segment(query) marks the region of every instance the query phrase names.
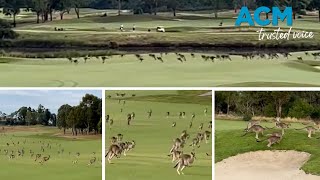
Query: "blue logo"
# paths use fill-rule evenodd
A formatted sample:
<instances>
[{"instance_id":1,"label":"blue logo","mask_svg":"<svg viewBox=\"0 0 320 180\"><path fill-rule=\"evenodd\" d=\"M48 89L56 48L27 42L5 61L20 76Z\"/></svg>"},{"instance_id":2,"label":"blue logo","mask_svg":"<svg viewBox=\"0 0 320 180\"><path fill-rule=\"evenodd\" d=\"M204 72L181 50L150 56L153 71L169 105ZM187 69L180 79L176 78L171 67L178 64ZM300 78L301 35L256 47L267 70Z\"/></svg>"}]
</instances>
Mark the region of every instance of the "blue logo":
<instances>
[{"instance_id":1,"label":"blue logo","mask_svg":"<svg viewBox=\"0 0 320 180\"><path fill-rule=\"evenodd\" d=\"M266 26L270 25L271 21L268 19L263 19L263 21L260 17L260 15L262 12L266 13L270 13L271 11L271 9L267 7L263 6L255 10L254 15L254 19L252 19L249 9L246 7L242 7L239 14L237 19L235 23L235 26L239 26L243 23L247 23L251 26L255 26L255 21L258 25L262 26ZM278 26L278 23L280 19L283 23L286 19L287 21L287 26L292 26L293 22L292 13L292 7L286 7L284 11L282 13L281 10L277 7L273 7L272 10L272 25L274 26Z\"/></svg>"}]
</instances>

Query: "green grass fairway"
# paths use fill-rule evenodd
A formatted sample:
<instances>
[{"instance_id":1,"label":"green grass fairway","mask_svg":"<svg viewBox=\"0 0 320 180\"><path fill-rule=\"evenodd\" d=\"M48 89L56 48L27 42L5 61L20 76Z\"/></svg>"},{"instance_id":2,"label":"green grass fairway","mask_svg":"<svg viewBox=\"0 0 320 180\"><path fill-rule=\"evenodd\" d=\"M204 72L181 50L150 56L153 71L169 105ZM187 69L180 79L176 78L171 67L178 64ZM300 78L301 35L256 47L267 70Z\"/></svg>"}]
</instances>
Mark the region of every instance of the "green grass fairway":
<instances>
[{"instance_id":1,"label":"green grass fairway","mask_svg":"<svg viewBox=\"0 0 320 180\"><path fill-rule=\"evenodd\" d=\"M310 173L316 175L320 175L320 140L315 138L309 139L307 136L307 132L303 130L294 130L294 128L299 128L306 127L299 123L293 123L289 130L286 130L284 136L282 140L279 144L274 145L270 148L267 147L267 142L262 142L260 143L256 142L254 133L250 133L243 137L239 137L245 133L243 131L246 127L247 123L244 121L216 120L215 120L215 162L219 162L228 157L247 152L251 151L266 150L293 150L305 152L310 153L311 157L308 162L305 163L302 168L306 173ZM269 134L273 132L278 132L282 130L267 130L264 134ZM272 127L275 125L270 123L262 123L262 126ZM312 136L314 137L318 137L320 136L319 132ZM259 138L264 140L264 137Z\"/></svg>"},{"instance_id":2,"label":"green grass fairway","mask_svg":"<svg viewBox=\"0 0 320 180\"><path fill-rule=\"evenodd\" d=\"M141 86L156 87L171 87L228 86L302 86L320 86L320 70L317 68L320 63L316 61L310 56L305 56L303 52L295 53L288 60L281 58L277 60L267 60L263 59L245 60L239 56L231 56L232 61L227 60L223 61L217 60L214 62L202 60L200 53L196 54L196 58L191 58L190 53L185 53L187 61L182 63L177 61L177 57L173 52L167 55L163 54L164 63L154 60L146 54L142 56L146 59L141 63L137 58L132 55L127 55L123 57L115 56L107 60L105 64L95 58L91 58L85 64L83 58L78 58L79 64L70 63L67 59L47 59L41 60L13 58L0 58L0 86L17 87L93 87L114 86L123 87L130 86L137 87ZM296 61L297 56L302 56L305 61L301 62Z\"/></svg>"},{"instance_id":3,"label":"green grass fairway","mask_svg":"<svg viewBox=\"0 0 320 180\"><path fill-rule=\"evenodd\" d=\"M67 179L88 180L101 180L102 176L101 155L101 137L96 136L80 137L76 139L70 136L66 137L56 135L62 133L55 128L50 128L37 126L33 127L11 127L5 126L5 134L1 126L0 135L0 167L2 170L0 174L1 179L10 179L14 180L19 179L24 179L43 180L41 179L54 180L60 179L63 180ZM46 156L50 155L50 159L42 165L37 161L35 161L35 157L39 152L42 156ZM90 166L87 165L93 156L97 156L97 160L95 164ZM18 150L20 150L24 149L25 153L23 157L18 156ZM9 154L14 150L15 159L9 159ZM76 160L76 153L79 152L78 164L73 164L73 161ZM34 151L34 156L31 158L30 150ZM8 155L5 155L5 150L9 151ZM42 153L41 146L45 149ZM61 153L63 148L65 152ZM8 142L10 146L6 146ZM61 154L57 154L59 150ZM96 153L95 155L91 154L94 152Z\"/></svg>"},{"instance_id":4,"label":"green grass fairway","mask_svg":"<svg viewBox=\"0 0 320 180\"><path fill-rule=\"evenodd\" d=\"M110 145L110 138L121 132L124 136L124 141L128 141L135 140L137 146L130 152L128 152L126 158L123 154L119 159L115 158L111 160L113 164L109 164L106 159L106 179L121 180L131 179L136 180L146 179L159 180L167 179L186 180L191 180L195 179L204 180L212 180L212 157L205 154L209 153L211 156L212 148L211 138L208 144L202 142L200 148L196 148L196 159L192 166L184 169L185 175L179 176L173 166L172 160L168 155L174 139L180 136L182 130L186 129L190 134L190 138L182 152L189 153L193 150L189 145L198 131L198 127L202 121L204 125L203 131L208 129L208 123L211 119L211 97L199 97L206 91L106 91L106 96L111 95L111 98L106 100L106 112L115 122L110 130L109 124L106 124L106 150ZM128 127L126 119L127 114L135 111L136 117ZM124 106L122 100L119 104L115 93L126 93L125 102ZM196 115L193 123L193 127L189 129L189 124L193 111ZM178 119L177 113L186 111L186 118ZM147 112L150 108L153 111L151 119L147 119ZM170 127L174 120L178 125L174 128ZM205 108L208 108L208 116L203 115ZM166 118L166 111L170 111L170 118ZM134 97L130 96L133 94L137 95ZM121 107L123 110L122 114L120 111Z\"/></svg>"}]
</instances>

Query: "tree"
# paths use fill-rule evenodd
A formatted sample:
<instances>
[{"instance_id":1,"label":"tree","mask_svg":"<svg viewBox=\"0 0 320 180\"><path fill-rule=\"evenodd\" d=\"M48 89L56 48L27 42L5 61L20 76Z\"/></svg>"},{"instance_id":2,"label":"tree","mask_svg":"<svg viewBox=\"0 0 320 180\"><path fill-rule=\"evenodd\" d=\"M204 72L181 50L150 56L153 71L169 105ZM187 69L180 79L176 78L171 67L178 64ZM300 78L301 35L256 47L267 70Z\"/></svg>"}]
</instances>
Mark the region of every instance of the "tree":
<instances>
[{"instance_id":1,"label":"tree","mask_svg":"<svg viewBox=\"0 0 320 180\"><path fill-rule=\"evenodd\" d=\"M3 13L6 15L12 16L13 18L13 26L16 27L16 16L20 13L20 9L24 7L25 5L25 4L24 0L5 0L4 4Z\"/></svg>"},{"instance_id":2,"label":"tree","mask_svg":"<svg viewBox=\"0 0 320 180\"><path fill-rule=\"evenodd\" d=\"M57 119L57 125L59 129L63 128L64 134L65 134L67 127L68 129L68 125L67 122L68 116L72 108L70 105L66 104L62 105L58 110Z\"/></svg>"},{"instance_id":3,"label":"tree","mask_svg":"<svg viewBox=\"0 0 320 180\"><path fill-rule=\"evenodd\" d=\"M176 11L180 3L180 0L168 0L167 3L167 7L168 9L172 9L173 13L174 18L176 15Z\"/></svg>"},{"instance_id":4,"label":"tree","mask_svg":"<svg viewBox=\"0 0 320 180\"><path fill-rule=\"evenodd\" d=\"M81 8L88 5L89 4L89 0L72 0L72 5L74 8L77 15L78 20L80 17L80 8Z\"/></svg>"},{"instance_id":5,"label":"tree","mask_svg":"<svg viewBox=\"0 0 320 180\"><path fill-rule=\"evenodd\" d=\"M27 125L36 125L37 123L37 111L36 113L33 109L33 111L27 111L26 115L26 119Z\"/></svg>"},{"instance_id":6,"label":"tree","mask_svg":"<svg viewBox=\"0 0 320 180\"><path fill-rule=\"evenodd\" d=\"M309 5L308 8L309 9L314 10L318 10L319 21L320 23L320 1L318 0L312 0Z\"/></svg>"},{"instance_id":7,"label":"tree","mask_svg":"<svg viewBox=\"0 0 320 180\"><path fill-rule=\"evenodd\" d=\"M63 17L65 13L70 12L71 6L72 8L72 0L60 0L55 9L56 10L60 11L60 19L63 20Z\"/></svg>"},{"instance_id":8,"label":"tree","mask_svg":"<svg viewBox=\"0 0 320 180\"><path fill-rule=\"evenodd\" d=\"M277 117L283 117L281 116L282 110L282 106L289 101L291 93L292 92L285 91L287 92L277 91L273 91L272 93L271 91L271 96L273 99L275 104L277 115Z\"/></svg>"},{"instance_id":9,"label":"tree","mask_svg":"<svg viewBox=\"0 0 320 180\"><path fill-rule=\"evenodd\" d=\"M73 106L67 116L67 120L66 122L69 127L71 127L72 131L72 135L75 136L73 135L77 136L77 121L78 123L77 119L78 121L77 116L79 111L80 113L81 109L78 107L80 106L75 106L74 108Z\"/></svg>"}]
</instances>

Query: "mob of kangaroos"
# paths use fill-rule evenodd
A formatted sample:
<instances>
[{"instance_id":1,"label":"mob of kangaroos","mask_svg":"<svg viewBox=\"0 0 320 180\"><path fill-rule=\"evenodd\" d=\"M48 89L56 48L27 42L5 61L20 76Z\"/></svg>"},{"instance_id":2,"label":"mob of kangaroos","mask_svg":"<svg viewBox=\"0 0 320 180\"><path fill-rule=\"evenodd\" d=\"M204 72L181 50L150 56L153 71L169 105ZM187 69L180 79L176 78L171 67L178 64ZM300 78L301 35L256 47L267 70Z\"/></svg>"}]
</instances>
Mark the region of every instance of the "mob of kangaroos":
<instances>
[{"instance_id":1,"label":"mob of kangaroos","mask_svg":"<svg viewBox=\"0 0 320 180\"><path fill-rule=\"evenodd\" d=\"M280 118L278 117L274 119L275 126L271 128L265 127L260 126L261 121L253 120L249 121L246 128L245 129L245 134L242 135L242 137L246 135L251 132L252 132L256 133L255 138L257 142L262 142L266 141L268 142L267 147L271 148L270 147L275 144L279 144L282 140L284 136L285 132L284 130L290 128L291 124L289 123L281 122ZM294 130L303 130L307 131L307 137L312 139L312 135L316 133L316 131L320 131L320 127L319 126L320 122L318 121L314 121L314 125L307 126L302 128L298 128ZM268 129L273 129L276 128L281 130L281 132L274 132L271 134L267 134L265 139L260 140L259 137L260 133L263 137L264 130L265 131ZM305 125L310 123L301 123ZM320 140L320 137L316 138Z\"/></svg>"},{"instance_id":2,"label":"mob of kangaroos","mask_svg":"<svg viewBox=\"0 0 320 180\"><path fill-rule=\"evenodd\" d=\"M134 148L136 144L134 140L130 141L127 141L123 142L123 134L119 133L118 135L117 133L117 137L111 137L111 144L105 156L106 157L108 157L108 159L107 159L110 164L112 163L111 161L113 158L114 157L120 158L122 153L123 153L125 157L127 155L126 153L130 151Z\"/></svg>"}]
</instances>

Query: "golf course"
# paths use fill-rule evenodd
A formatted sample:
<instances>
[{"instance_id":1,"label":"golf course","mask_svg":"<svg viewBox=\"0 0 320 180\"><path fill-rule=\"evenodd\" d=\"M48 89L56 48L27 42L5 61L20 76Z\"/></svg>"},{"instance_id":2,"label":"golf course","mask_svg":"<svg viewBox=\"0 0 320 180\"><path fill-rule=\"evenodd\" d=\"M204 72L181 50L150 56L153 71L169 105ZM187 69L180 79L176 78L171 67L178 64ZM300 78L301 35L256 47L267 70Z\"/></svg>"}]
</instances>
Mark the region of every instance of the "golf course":
<instances>
[{"instance_id":1,"label":"golf course","mask_svg":"<svg viewBox=\"0 0 320 180\"><path fill-rule=\"evenodd\" d=\"M199 132L212 131L208 126L211 120L211 94L206 91L106 91L106 113L108 117L106 125L106 179L123 180L130 178L135 180L149 178L156 180L165 179L184 179L189 180L193 179L208 180L212 180L212 149L211 134L206 144L204 139L198 143L199 147L190 146L192 140ZM195 153L195 161L188 166L183 171L184 175L179 175L174 167L181 160L177 159L173 162L170 152L175 139L179 137L184 129L190 136L185 142L184 146L180 147L183 154ZM111 138L119 134L123 135L122 142L135 142L134 146L131 150L126 152L126 157L123 153L118 158L114 157L109 164L108 159L111 152L107 152L112 145ZM127 119L129 114L134 114L128 125ZM119 146L121 142L114 142L113 146ZM200 128L202 122L204 127ZM181 115L183 111L185 114Z\"/></svg>"},{"instance_id":2,"label":"golf course","mask_svg":"<svg viewBox=\"0 0 320 180\"><path fill-rule=\"evenodd\" d=\"M300 87L320 86L319 75L320 56L319 52L320 32L317 11L310 11L301 18L297 18L293 23L293 31L306 31L314 33L314 39L268 40L259 41L257 31L260 27L250 27L245 24L236 28L234 24L238 14L231 10L222 10L218 12L219 18L214 18L213 12L208 10L196 11L177 11L176 16L169 12L161 11L156 15L144 14L136 15L124 9L119 17L116 9L102 9L82 8L79 20L74 11L64 15L64 19L60 21L59 10L53 13L53 20L42 23L35 23L36 16L34 12L21 11L16 18L17 26L11 29L20 36L10 40L5 40L1 43L2 49L0 53L0 85L10 87L26 86L31 87L104 87L108 86L119 87L145 86L150 87L190 87L235 86L248 87L256 86ZM13 18L1 14L0 18L10 22ZM279 25L285 32L289 29L283 21ZM269 26L265 27L267 32L272 32L277 28ZM166 32L157 32L155 27L162 26ZM254 55L249 60L243 57L248 55ZM231 59L220 58L228 55ZM123 25L123 31L118 29Z\"/></svg>"},{"instance_id":3,"label":"golf course","mask_svg":"<svg viewBox=\"0 0 320 180\"><path fill-rule=\"evenodd\" d=\"M264 179L276 178L281 179L299 179L316 180L320 179L320 173L319 168L320 156L319 151L320 145L319 141L320 137L319 128L319 105L317 100L320 95L318 91L308 91L304 92L300 91L220 91L215 93L215 174L217 180L225 180L235 176L239 176L241 180L246 179L252 180L261 177Z\"/></svg>"},{"instance_id":4,"label":"golf course","mask_svg":"<svg viewBox=\"0 0 320 180\"><path fill-rule=\"evenodd\" d=\"M0 171L0 176L5 179L22 179L26 178L31 179L40 180L44 178L49 180L64 179L75 179L84 180L86 179L101 180L102 176L101 167L101 136L85 136L73 137L68 133L65 135L55 127L32 126L28 127L24 126L1 126L0 135L0 167L6 171ZM99 157L97 161L94 165L88 166L89 161L95 156ZM49 160L43 162L42 157L49 157ZM42 154L42 156L36 160L36 154ZM72 163L77 160L77 164ZM77 153L81 153L78 157ZM21 154L17 155L19 151Z\"/></svg>"}]
</instances>

